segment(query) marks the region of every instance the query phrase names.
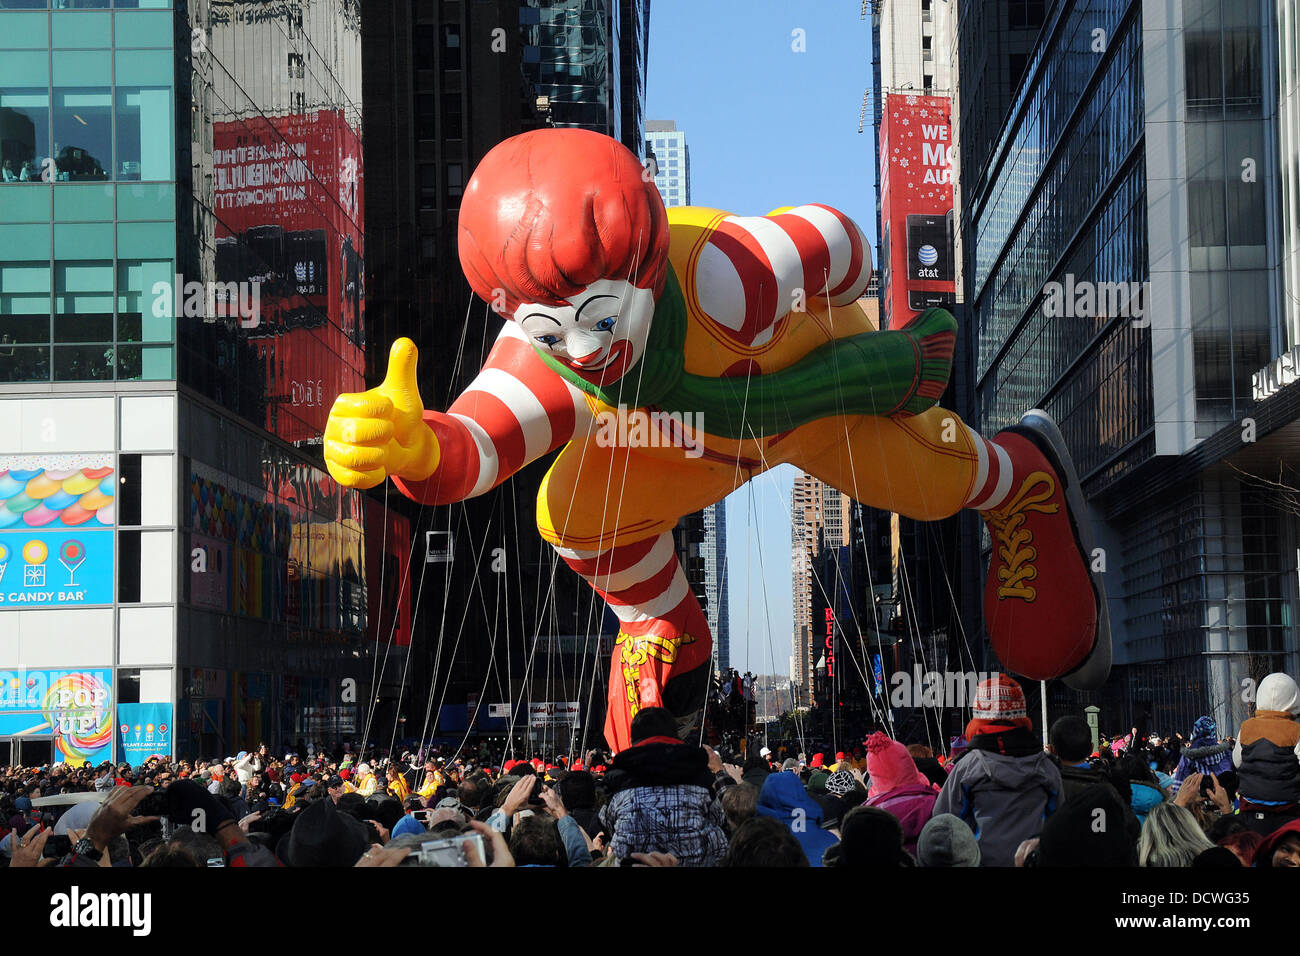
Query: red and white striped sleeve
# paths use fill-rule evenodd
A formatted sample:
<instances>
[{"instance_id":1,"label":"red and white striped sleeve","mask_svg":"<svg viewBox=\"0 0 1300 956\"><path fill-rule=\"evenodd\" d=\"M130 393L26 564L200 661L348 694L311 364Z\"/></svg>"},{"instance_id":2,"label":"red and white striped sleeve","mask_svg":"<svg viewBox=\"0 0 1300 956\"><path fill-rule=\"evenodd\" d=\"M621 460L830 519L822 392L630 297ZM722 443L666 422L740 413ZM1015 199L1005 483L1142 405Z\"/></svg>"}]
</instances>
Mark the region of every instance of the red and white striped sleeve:
<instances>
[{"instance_id":1,"label":"red and white striped sleeve","mask_svg":"<svg viewBox=\"0 0 1300 956\"><path fill-rule=\"evenodd\" d=\"M706 313L747 347L759 347L769 340L776 322L791 311L798 290L802 290L805 301L826 297L834 307L849 304L864 294L872 275L871 246L860 229L847 215L822 204L807 204L760 217L727 216L716 225L700 254L694 278L698 303Z\"/></svg>"},{"instance_id":2,"label":"red and white striped sleeve","mask_svg":"<svg viewBox=\"0 0 1300 956\"><path fill-rule=\"evenodd\" d=\"M426 481L393 480L406 496L425 504L445 504L481 495L510 477L521 468L566 443L578 433L588 431L594 422L584 394L545 365L515 321L506 321L480 373L445 413L426 410L423 416L439 440L441 455L438 469Z\"/></svg>"}]
</instances>

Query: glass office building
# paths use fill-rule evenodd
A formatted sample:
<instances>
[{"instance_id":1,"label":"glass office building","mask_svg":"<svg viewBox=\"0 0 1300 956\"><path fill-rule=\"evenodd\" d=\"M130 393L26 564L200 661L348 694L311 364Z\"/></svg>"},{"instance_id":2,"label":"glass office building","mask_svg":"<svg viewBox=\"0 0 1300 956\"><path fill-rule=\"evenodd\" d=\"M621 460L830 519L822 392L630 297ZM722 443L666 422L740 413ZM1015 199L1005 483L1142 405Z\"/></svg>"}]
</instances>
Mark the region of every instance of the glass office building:
<instances>
[{"instance_id":1,"label":"glass office building","mask_svg":"<svg viewBox=\"0 0 1300 956\"><path fill-rule=\"evenodd\" d=\"M975 421L989 436L1035 406L1052 413L1071 448L1107 557L1106 580L1117 664L1108 687L1095 696L1106 724L1182 733L1202 711L1234 729L1249 712L1239 688L1273 670L1296 671L1296 516L1273 499L1257 480L1291 459L1286 396L1262 400L1251 379L1288 347L1281 263L1292 241L1281 236L1278 143L1279 33L1270 5L1198 0L1166 7L1125 0L1088 4L1065 1L1045 4L1043 23L1006 104L994 83L966 83L968 69L999 76L987 59L988 31L1008 30L970 4L959 25L964 117L993 137L963 134L962 168L966 298L974 337ZM1140 315L1099 294L1121 282L1145 295ZM1094 305L1050 303L1050 284L1098 292Z\"/></svg>"},{"instance_id":2,"label":"glass office building","mask_svg":"<svg viewBox=\"0 0 1300 956\"><path fill-rule=\"evenodd\" d=\"M579 127L604 133L620 141L639 156L644 154L641 132L644 127L645 86L650 0L525 0L520 13L525 35L524 71L540 96L547 97L554 125Z\"/></svg>"},{"instance_id":3,"label":"glass office building","mask_svg":"<svg viewBox=\"0 0 1300 956\"><path fill-rule=\"evenodd\" d=\"M386 520L383 508L334 483L321 464L320 434L335 394L365 387L359 2L311 0L275 5L228 0L189 6L147 0L64 3L0 0L0 522L0 630L10 638L0 653L0 677L37 687L79 680L100 690L90 711L62 712L58 693L40 699L19 689L0 697L0 744L88 759L125 754L134 706L150 706L153 750L210 756L258 744L331 743L357 734L373 638L408 643L406 612L371 614L380 566L408 561L404 522ZM78 720L93 723L96 735L65 733ZM361 692L340 693L349 677L363 684Z\"/></svg>"}]
</instances>

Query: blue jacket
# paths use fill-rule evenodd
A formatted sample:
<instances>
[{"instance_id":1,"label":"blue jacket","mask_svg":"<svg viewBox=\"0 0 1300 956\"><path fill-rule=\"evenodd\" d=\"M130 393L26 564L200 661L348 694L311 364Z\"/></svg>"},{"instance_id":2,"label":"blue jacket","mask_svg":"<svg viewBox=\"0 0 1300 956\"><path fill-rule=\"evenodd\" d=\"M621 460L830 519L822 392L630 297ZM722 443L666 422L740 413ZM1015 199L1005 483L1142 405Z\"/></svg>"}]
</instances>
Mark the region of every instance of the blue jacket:
<instances>
[{"instance_id":1,"label":"blue jacket","mask_svg":"<svg viewBox=\"0 0 1300 956\"><path fill-rule=\"evenodd\" d=\"M1131 782L1131 799L1130 804L1133 811L1141 824L1145 824L1146 816L1152 807L1164 802L1164 795L1156 788L1148 784L1137 782Z\"/></svg>"},{"instance_id":2,"label":"blue jacket","mask_svg":"<svg viewBox=\"0 0 1300 956\"><path fill-rule=\"evenodd\" d=\"M822 807L807 794L799 777L790 771L770 774L764 782L759 797L756 810L757 815L777 819L790 830L803 849L812 867L821 867L823 852L838 842L832 834L821 827L823 816Z\"/></svg>"}]
</instances>

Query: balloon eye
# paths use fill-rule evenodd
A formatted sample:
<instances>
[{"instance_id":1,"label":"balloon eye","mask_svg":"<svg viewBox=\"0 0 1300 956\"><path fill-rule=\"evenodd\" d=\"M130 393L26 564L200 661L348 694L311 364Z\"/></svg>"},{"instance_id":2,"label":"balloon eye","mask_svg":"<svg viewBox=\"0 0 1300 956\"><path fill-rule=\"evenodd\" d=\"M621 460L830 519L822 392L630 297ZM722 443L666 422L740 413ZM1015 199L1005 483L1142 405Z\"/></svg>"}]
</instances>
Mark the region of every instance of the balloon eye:
<instances>
[{"instance_id":1,"label":"balloon eye","mask_svg":"<svg viewBox=\"0 0 1300 956\"><path fill-rule=\"evenodd\" d=\"M594 326L595 330L600 331L610 331L616 324L616 317L609 317L604 319L603 319Z\"/></svg>"},{"instance_id":2,"label":"balloon eye","mask_svg":"<svg viewBox=\"0 0 1300 956\"><path fill-rule=\"evenodd\" d=\"M543 335L537 337L537 340L548 346L552 346L559 342L559 338L554 335Z\"/></svg>"}]
</instances>

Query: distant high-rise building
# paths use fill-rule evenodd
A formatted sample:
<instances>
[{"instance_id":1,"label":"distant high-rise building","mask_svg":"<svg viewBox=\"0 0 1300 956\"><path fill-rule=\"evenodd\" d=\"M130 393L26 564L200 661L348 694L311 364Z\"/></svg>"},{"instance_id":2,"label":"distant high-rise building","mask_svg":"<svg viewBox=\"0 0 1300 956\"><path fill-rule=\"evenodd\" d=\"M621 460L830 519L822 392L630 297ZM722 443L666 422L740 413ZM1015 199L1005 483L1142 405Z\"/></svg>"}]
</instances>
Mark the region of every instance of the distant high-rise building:
<instances>
[{"instance_id":1,"label":"distant high-rise building","mask_svg":"<svg viewBox=\"0 0 1300 956\"><path fill-rule=\"evenodd\" d=\"M793 609L793 659L794 705L801 707L810 706L812 699L812 676L822 647L813 617L816 582L814 572L814 561L824 547L839 547L850 543L848 518L851 504L848 496L813 476L802 474L795 480L791 502L791 526Z\"/></svg>"},{"instance_id":2,"label":"distant high-rise building","mask_svg":"<svg viewBox=\"0 0 1300 956\"><path fill-rule=\"evenodd\" d=\"M703 510L704 528L704 538L702 548L704 563L706 601L705 610L715 644L714 654L716 670L724 672L730 667L728 582L726 554L726 504L724 500Z\"/></svg>"},{"instance_id":3,"label":"distant high-rise building","mask_svg":"<svg viewBox=\"0 0 1300 956\"><path fill-rule=\"evenodd\" d=\"M647 121L646 126L646 141L653 150L655 162L655 183L664 199L665 205L671 207L691 204L690 169L690 156L684 132L677 129L675 121Z\"/></svg>"}]
</instances>

